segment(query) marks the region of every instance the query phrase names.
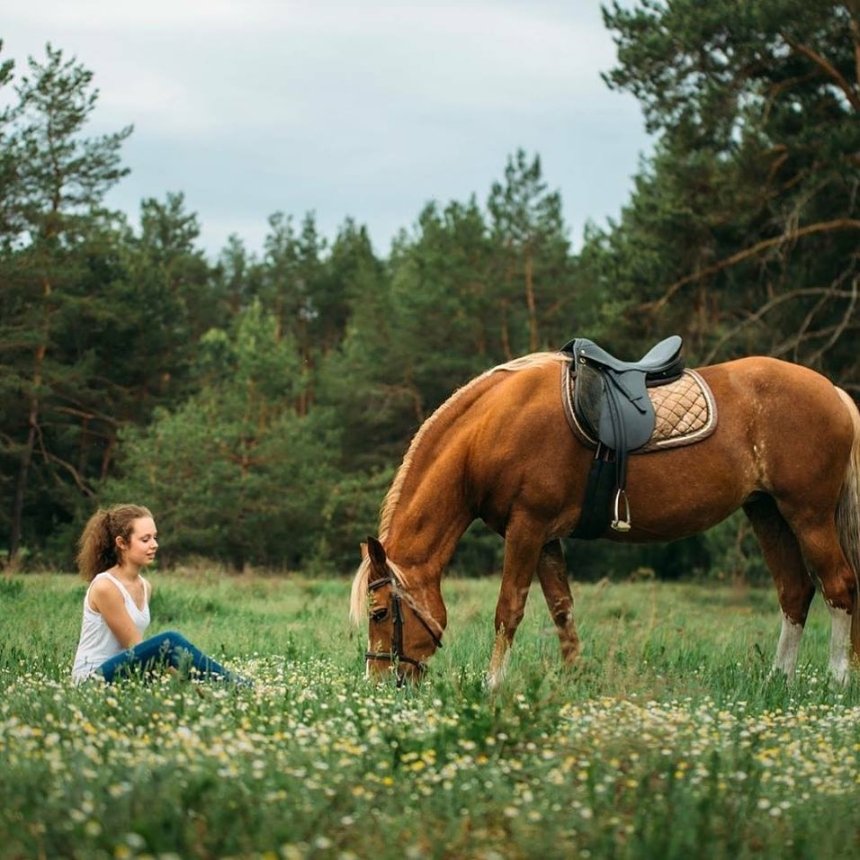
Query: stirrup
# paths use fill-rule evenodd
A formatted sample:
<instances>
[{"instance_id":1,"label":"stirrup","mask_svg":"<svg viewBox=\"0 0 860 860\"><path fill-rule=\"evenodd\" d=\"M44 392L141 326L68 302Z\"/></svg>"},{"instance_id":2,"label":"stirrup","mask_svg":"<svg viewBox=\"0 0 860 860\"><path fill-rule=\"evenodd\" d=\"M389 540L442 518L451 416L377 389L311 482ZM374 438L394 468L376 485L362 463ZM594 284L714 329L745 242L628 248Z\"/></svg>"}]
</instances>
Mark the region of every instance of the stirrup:
<instances>
[{"instance_id":1,"label":"stirrup","mask_svg":"<svg viewBox=\"0 0 860 860\"><path fill-rule=\"evenodd\" d=\"M611 528L616 531L624 533L631 530L631 519L629 501L625 490L620 489L616 492L614 507L614 518L611 524ZM620 501L623 495L625 511L625 520L620 520L619 513Z\"/></svg>"}]
</instances>

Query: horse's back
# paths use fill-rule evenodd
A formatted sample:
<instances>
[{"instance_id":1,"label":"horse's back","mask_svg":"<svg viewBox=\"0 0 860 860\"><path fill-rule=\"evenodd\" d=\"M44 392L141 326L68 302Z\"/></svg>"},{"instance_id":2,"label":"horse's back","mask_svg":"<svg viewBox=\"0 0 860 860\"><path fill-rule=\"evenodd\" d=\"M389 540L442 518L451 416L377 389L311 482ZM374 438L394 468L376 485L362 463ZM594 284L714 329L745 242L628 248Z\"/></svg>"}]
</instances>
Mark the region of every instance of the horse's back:
<instances>
[{"instance_id":1,"label":"horse's back","mask_svg":"<svg viewBox=\"0 0 860 860\"><path fill-rule=\"evenodd\" d=\"M851 449L854 435L853 420L835 386L820 373L805 367L770 357L755 356L701 368L699 372L711 387L718 410L718 425L713 445L726 444L748 451L762 489L775 493L796 492L812 483L840 486Z\"/></svg>"},{"instance_id":2,"label":"horse's back","mask_svg":"<svg viewBox=\"0 0 860 860\"><path fill-rule=\"evenodd\" d=\"M812 428L830 427L838 435L843 434L850 438L853 434L852 421L835 387L826 377L809 368L767 356L754 356L734 360L720 364L702 367L697 370L711 387L721 415L738 415L747 423L777 423L782 434L794 428L803 436Z\"/></svg>"}]
</instances>

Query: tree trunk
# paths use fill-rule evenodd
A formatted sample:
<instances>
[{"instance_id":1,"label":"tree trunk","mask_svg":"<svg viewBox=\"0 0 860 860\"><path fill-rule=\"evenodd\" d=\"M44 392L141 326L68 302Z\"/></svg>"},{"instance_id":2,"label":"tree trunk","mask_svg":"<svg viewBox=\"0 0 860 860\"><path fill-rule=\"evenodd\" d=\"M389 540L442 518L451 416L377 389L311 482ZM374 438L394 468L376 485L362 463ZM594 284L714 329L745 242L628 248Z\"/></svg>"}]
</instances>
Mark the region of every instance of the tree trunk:
<instances>
[{"instance_id":1,"label":"tree trunk","mask_svg":"<svg viewBox=\"0 0 860 860\"><path fill-rule=\"evenodd\" d=\"M37 349L35 356L35 365L33 379L33 392L31 396L28 417L28 434L21 457L13 504L9 538L8 559L11 565L15 564L19 552L22 532L23 508L38 428L40 412L39 390L42 382L42 371L46 350L44 342Z\"/></svg>"},{"instance_id":2,"label":"tree trunk","mask_svg":"<svg viewBox=\"0 0 860 860\"><path fill-rule=\"evenodd\" d=\"M501 304L502 316L501 333L500 331L503 352L506 361L512 360L513 356L511 349L508 327L507 314L507 300L502 300Z\"/></svg>"},{"instance_id":3,"label":"tree trunk","mask_svg":"<svg viewBox=\"0 0 860 860\"><path fill-rule=\"evenodd\" d=\"M525 280L526 302L528 310L529 328L529 351L534 352L538 351L539 337L533 276L533 267L534 263L531 251L527 249L525 259Z\"/></svg>"},{"instance_id":4,"label":"tree trunk","mask_svg":"<svg viewBox=\"0 0 860 860\"><path fill-rule=\"evenodd\" d=\"M50 313L49 302L52 292L52 282L46 277L42 282L42 296L45 303L42 330L42 339L35 352L32 388L29 407L27 439L21 457L12 510L8 554L8 559L11 565L15 564L19 552L22 533L23 511L30 471L39 425L41 408L40 391L43 383L44 367L50 328Z\"/></svg>"}]
</instances>

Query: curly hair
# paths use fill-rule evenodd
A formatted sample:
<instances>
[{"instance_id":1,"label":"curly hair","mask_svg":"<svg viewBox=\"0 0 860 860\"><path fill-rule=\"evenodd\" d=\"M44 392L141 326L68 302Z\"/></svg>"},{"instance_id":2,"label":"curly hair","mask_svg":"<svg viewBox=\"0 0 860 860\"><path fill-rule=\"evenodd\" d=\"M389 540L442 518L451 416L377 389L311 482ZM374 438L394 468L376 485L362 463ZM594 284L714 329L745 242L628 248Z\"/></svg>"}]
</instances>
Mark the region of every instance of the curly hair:
<instances>
[{"instance_id":1,"label":"curly hair","mask_svg":"<svg viewBox=\"0 0 860 860\"><path fill-rule=\"evenodd\" d=\"M92 515L86 524L78 542L77 565L81 576L87 581L91 581L97 574L106 570L121 561L116 541L119 536L127 543L133 533L134 521L143 517L152 517L151 512L145 507L132 504L123 504L104 509L100 508Z\"/></svg>"}]
</instances>

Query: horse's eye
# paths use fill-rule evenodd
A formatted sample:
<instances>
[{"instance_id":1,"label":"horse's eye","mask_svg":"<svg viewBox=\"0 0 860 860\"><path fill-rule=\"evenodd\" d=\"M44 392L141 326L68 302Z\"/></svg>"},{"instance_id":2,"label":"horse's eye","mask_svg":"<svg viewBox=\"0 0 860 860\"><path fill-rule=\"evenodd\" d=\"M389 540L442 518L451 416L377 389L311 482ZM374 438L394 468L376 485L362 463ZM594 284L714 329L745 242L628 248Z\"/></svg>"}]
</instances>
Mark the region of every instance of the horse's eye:
<instances>
[{"instance_id":1,"label":"horse's eye","mask_svg":"<svg viewBox=\"0 0 860 860\"><path fill-rule=\"evenodd\" d=\"M371 610L370 617L373 622L379 622L384 621L388 614L388 607L379 607Z\"/></svg>"}]
</instances>

